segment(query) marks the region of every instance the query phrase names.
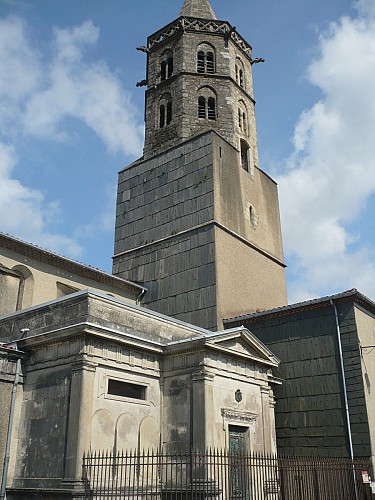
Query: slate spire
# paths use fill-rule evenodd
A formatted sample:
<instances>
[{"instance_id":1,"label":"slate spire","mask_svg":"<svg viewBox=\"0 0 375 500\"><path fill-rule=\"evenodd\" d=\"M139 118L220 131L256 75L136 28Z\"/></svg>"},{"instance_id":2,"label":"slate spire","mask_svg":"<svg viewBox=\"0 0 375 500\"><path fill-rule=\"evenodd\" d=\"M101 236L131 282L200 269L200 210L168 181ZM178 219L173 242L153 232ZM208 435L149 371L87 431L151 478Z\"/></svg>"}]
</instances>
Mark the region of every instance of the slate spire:
<instances>
[{"instance_id":1,"label":"slate spire","mask_svg":"<svg viewBox=\"0 0 375 500\"><path fill-rule=\"evenodd\" d=\"M215 14L210 4L209 0L185 0L180 12L179 16L193 17L197 18L208 19L217 19Z\"/></svg>"}]
</instances>

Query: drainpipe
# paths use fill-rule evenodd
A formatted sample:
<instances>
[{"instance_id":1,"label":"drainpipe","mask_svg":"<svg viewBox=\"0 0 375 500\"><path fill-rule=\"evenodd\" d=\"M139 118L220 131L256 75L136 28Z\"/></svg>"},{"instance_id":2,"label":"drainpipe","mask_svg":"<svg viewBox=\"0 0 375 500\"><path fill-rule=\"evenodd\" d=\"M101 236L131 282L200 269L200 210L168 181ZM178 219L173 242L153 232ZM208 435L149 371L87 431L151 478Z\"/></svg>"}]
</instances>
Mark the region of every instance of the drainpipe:
<instances>
[{"instance_id":1,"label":"drainpipe","mask_svg":"<svg viewBox=\"0 0 375 500\"><path fill-rule=\"evenodd\" d=\"M351 427L349 409L347 391L345 375L343 353L342 349L341 336L338 314L337 308L332 299L330 299L330 303L334 309L336 326L337 334L337 338L339 350L341 371L341 376L342 380L344 397L347 428L349 444L350 458L353 462L354 457ZM354 484L355 488L356 500L360 499L359 498L357 487L354 465L353 466L353 476Z\"/></svg>"},{"instance_id":2,"label":"drainpipe","mask_svg":"<svg viewBox=\"0 0 375 500\"><path fill-rule=\"evenodd\" d=\"M343 386L344 397L346 418L347 424L348 437L349 441L350 457L353 461L354 456L352 438L351 428L349 410L347 392L345 375L344 366L343 354L342 350L341 335L339 323L338 314L337 308L332 299L330 301L335 313L335 317L337 333L337 337L339 350L341 371L341 375Z\"/></svg>"},{"instance_id":3,"label":"drainpipe","mask_svg":"<svg viewBox=\"0 0 375 500\"><path fill-rule=\"evenodd\" d=\"M0 500L4 500L6 493L6 486L8 473L8 469L10 456L10 449L11 439L13 424L13 420L16 398L17 384L18 386L20 376L21 368L21 359L20 356L17 360L15 377L12 390L11 399L9 418L8 425L8 429L6 443L6 447L3 466L3 470L1 487L0 492Z\"/></svg>"}]
</instances>

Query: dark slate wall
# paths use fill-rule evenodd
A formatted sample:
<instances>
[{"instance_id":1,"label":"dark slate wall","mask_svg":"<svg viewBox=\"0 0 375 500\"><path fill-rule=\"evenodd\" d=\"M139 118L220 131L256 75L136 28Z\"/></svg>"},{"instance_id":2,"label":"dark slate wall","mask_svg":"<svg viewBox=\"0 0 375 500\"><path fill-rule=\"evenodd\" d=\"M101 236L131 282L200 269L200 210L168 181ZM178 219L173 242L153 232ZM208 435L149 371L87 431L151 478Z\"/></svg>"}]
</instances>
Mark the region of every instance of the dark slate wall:
<instances>
[{"instance_id":1,"label":"dark slate wall","mask_svg":"<svg viewBox=\"0 0 375 500\"><path fill-rule=\"evenodd\" d=\"M196 138L149 160L138 163L120 172L119 176L116 217L115 246L115 255L173 235L179 232L204 223L213 219L213 198L212 133L207 133ZM114 262L114 274L119 274L116 266L117 258Z\"/></svg>"},{"instance_id":2,"label":"dark slate wall","mask_svg":"<svg viewBox=\"0 0 375 500\"><path fill-rule=\"evenodd\" d=\"M196 325L202 325L213 329L216 325L216 278L214 257L214 229L212 225L187 232L156 244L151 245L127 254L124 258L118 259L115 265L117 274L133 281L138 281L146 285L148 291L142 303L149 308L159 312Z\"/></svg>"},{"instance_id":3,"label":"dark slate wall","mask_svg":"<svg viewBox=\"0 0 375 500\"><path fill-rule=\"evenodd\" d=\"M185 321L210 328L216 327L214 241L214 229L211 222L214 217L213 171L212 133L206 133L187 142L163 154L130 167L119 173L118 199L116 220L115 251L113 273L124 278L144 284L148 290L143 302L149 308Z\"/></svg>"},{"instance_id":4,"label":"dark slate wall","mask_svg":"<svg viewBox=\"0 0 375 500\"><path fill-rule=\"evenodd\" d=\"M279 451L299 455L348 456L349 452L341 373L334 312L332 306L310 310L306 310L281 317L268 318L250 322L245 325L273 351L282 360L277 375L284 379L283 385L275 390L276 402L276 423L278 446ZM352 302L339 306L339 314L347 384L354 449L356 456L370 456L370 442L360 364L356 327Z\"/></svg>"}]
</instances>

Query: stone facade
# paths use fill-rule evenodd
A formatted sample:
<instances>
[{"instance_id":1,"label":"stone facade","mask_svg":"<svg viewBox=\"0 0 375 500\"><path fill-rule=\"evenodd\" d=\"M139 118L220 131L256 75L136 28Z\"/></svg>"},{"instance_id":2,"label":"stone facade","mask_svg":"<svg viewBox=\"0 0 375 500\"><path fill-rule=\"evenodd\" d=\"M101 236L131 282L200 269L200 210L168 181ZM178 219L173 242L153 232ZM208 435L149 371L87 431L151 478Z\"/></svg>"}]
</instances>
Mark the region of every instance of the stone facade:
<instances>
[{"instance_id":1,"label":"stone facade","mask_svg":"<svg viewBox=\"0 0 375 500\"><path fill-rule=\"evenodd\" d=\"M282 360L276 374L284 380L283 385L276 388L275 395L277 400L276 423L278 450L283 453L322 456L350 456L349 432L345 409L345 405L338 339L338 328L342 347L345 381L349 411L350 431L354 455L375 458L375 422L373 409L375 404L372 384L375 374L373 351L375 344L375 304L355 290L332 296L265 312L225 320L225 326L231 328L235 325L245 325ZM336 325L335 307L338 316Z\"/></svg>"},{"instance_id":2,"label":"stone facade","mask_svg":"<svg viewBox=\"0 0 375 500\"><path fill-rule=\"evenodd\" d=\"M246 329L240 328L214 333L93 292L84 291L75 293L50 303L0 318L0 333L4 342L15 341L26 357L22 364L23 382L19 389L19 416L13 436L13 466L8 477L8 499L34 497L38 491L49 491L49 498L58 499L67 495L80 496L83 453L89 450L109 450L162 448L167 451L179 451L193 448L222 447L228 444L229 425L241 425L248 434L249 451L275 452L273 386L279 382L272 375L272 371L278 364L277 358ZM9 393L4 379L0 390L6 410ZM236 390L241 392L241 400L235 397ZM10 381L14 370L8 370ZM1 421L2 434L6 427Z\"/></svg>"}]
</instances>

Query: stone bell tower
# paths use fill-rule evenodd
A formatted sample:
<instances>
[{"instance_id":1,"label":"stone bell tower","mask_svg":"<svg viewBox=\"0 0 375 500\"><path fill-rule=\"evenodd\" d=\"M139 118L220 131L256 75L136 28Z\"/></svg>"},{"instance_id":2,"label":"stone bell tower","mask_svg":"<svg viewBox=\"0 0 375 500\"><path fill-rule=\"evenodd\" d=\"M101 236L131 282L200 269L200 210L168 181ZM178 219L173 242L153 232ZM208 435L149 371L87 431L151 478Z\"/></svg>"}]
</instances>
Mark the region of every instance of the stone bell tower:
<instances>
[{"instance_id":1,"label":"stone bell tower","mask_svg":"<svg viewBox=\"0 0 375 500\"><path fill-rule=\"evenodd\" d=\"M147 85L145 111L146 131L143 157L119 172L113 274L143 284L148 290L143 302L147 307L188 322L212 329L221 328L223 318L270 308L286 304L286 290L277 189L275 182L259 168L252 77L252 65L260 60L252 59L252 49L231 24L217 19L208 0L185 0L178 18L149 37L146 46L138 48L147 53L147 77L140 85Z\"/></svg>"}]
</instances>

